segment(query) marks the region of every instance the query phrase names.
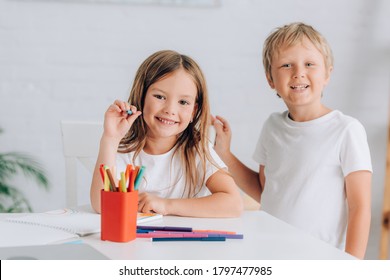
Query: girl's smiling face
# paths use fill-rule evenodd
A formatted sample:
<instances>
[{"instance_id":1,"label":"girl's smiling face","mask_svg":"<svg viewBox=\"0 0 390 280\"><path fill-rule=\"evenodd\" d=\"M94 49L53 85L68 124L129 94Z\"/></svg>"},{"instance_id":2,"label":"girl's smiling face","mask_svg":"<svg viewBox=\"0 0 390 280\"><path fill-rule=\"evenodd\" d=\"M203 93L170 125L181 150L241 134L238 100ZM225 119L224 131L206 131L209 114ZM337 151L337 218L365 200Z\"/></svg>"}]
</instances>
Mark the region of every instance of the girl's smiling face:
<instances>
[{"instance_id":1,"label":"girl's smiling face","mask_svg":"<svg viewBox=\"0 0 390 280\"><path fill-rule=\"evenodd\" d=\"M192 120L197 108L196 102L197 92L197 88L191 76L184 69L180 68L154 83L148 89L145 98L143 113L143 117L148 128L147 137L157 140L161 139L168 140L172 140L172 147L176 143L177 137L180 133L184 131Z\"/></svg>"}]
</instances>

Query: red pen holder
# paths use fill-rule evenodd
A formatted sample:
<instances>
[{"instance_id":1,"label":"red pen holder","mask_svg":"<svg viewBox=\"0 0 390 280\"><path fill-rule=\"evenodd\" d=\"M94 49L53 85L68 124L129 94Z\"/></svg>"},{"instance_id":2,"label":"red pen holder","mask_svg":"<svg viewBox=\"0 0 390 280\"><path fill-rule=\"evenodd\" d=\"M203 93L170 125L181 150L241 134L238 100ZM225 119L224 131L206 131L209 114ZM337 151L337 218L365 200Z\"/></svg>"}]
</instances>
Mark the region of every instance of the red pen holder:
<instances>
[{"instance_id":1,"label":"red pen holder","mask_svg":"<svg viewBox=\"0 0 390 280\"><path fill-rule=\"evenodd\" d=\"M101 240L105 240L117 242L127 242L135 239L136 237L138 202L138 191L128 192L114 192L101 190Z\"/></svg>"}]
</instances>

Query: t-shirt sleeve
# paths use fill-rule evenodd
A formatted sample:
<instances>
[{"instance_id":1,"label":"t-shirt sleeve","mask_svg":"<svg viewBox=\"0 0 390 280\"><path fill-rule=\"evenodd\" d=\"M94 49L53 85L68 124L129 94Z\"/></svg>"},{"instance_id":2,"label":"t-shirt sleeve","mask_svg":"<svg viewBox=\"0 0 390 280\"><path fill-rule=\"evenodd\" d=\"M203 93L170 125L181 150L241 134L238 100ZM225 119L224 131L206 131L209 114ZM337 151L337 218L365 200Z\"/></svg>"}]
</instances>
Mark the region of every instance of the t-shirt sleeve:
<instances>
[{"instance_id":1,"label":"t-shirt sleeve","mask_svg":"<svg viewBox=\"0 0 390 280\"><path fill-rule=\"evenodd\" d=\"M267 132L267 124L264 124L263 128L261 132L253 154L253 156L252 158L260 165L266 165L266 155L265 144Z\"/></svg>"},{"instance_id":2,"label":"t-shirt sleeve","mask_svg":"<svg viewBox=\"0 0 390 280\"><path fill-rule=\"evenodd\" d=\"M215 162L218 166L218 167L208 161L207 162L206 172L205 181L207 181L210 176L219 170L219 168L226 169L227 171L227 167L226 165L221 159L215 151L211 143L209 145L210 156Z\"/></svg>"},{"instance_id":3,"label":"t-shirt sleeve","mask_svg":"<svg viewBox=\"0 0 390 280\"><path fill-rule=\"evenodd\" d=\"M356 120L352 122L347 126L341 146L340 153L340 159L344 177L346 177L349 173L362 170L366 170L372 172L372 168L370 152L367 140L366 132L362 124Z\"/></svg>"}]
</instances>

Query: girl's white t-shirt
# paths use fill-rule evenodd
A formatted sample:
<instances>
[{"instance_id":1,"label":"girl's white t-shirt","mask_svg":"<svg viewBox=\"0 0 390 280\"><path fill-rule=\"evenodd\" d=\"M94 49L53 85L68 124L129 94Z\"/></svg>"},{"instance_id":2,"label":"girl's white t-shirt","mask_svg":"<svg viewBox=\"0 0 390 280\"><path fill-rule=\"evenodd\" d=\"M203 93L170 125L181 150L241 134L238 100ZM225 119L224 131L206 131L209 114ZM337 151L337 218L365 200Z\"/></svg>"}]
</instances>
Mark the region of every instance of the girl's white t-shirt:
<instances>
[{"instance_id":1,"label":"girl's white t-shirt","mask_svg":"<svg viewBox=\"0 0 390 280\"><path fill-rule=\"evenodd\" d=\"M143 179L139 187L139 192L147 192L163 198L187 198L189 193L185 191L185 169L181 164L179 152L177 152L173 155L175 149L171 149L169 152L159 155L151 155L141 151L133 163L134 152L128 153L117 153L117 174L126 169L127 164L142 166L146 167ZM197 193L195 197L203 197L211 194L205 184L210 176L220 169L215 166L208 161L206 163L206 172L205 181ZM211 156L220 168L226 168L226 166L211 146L209 148ZM199 158L198 156L196 159L196 165L199 171L202 170Z\"/></svg>"}]
</instances>

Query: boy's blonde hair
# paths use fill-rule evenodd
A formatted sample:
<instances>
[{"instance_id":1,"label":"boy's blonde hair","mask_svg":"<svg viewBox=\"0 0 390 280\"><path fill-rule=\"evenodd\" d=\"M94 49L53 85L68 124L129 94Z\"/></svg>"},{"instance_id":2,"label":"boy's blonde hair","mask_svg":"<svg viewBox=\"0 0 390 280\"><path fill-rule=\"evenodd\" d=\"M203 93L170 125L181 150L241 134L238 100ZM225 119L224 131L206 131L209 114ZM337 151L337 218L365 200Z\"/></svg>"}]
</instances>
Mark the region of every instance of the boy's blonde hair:
<instances>
[{"instance_id":1,"label":"boy's blonde hair","mask_svg":"<svg viewBox=\"0 0 390 280\"><path fill-rule=\"evenodd\" d=\"M274 55L279 52L281 47L289 47L301 42L305 38L309 39L314 45L322 54L324 58L325 63L325 67L328 69L333 66L333 55L330 46L325 38L316 30L312 26L305 24L301 22L295 22L278 28L273 32L269 35L264 44L263 51L263 64L265 72L268 78L272 80L271 70L272 60Z\"/></svg>"},{"instance_id":2,"label":"boy's blonde hair","mask_svg":"<svg viewBox=\"0 0 390 280\"><path fill-rule=\"evenodd\" d=\"M179 134L175 146L175 153L179 152L182 163L186 180L186 186L183 192L183 196L193 197L198 193L205 182L207 160L214 164L215 163L210 154L209 147L209 140L210 112L207 88L204 76L198 64L191 58L171 50L163 50L155 53L148 57L140 66L136 74L128 102L143 111L145 103L145 98L148 88L156 82L177 70L182 69L188 73L192 78L197 89L196 104L193 120L183 132ZM133 160L137 157L146 144L147 126L142 115L134 121L134 123L125 137L121 141L117 152L123 153L134 152ZM196 165L196 157L199 156L201 165L199 171Z\"/></svg>"}]
</instances>

